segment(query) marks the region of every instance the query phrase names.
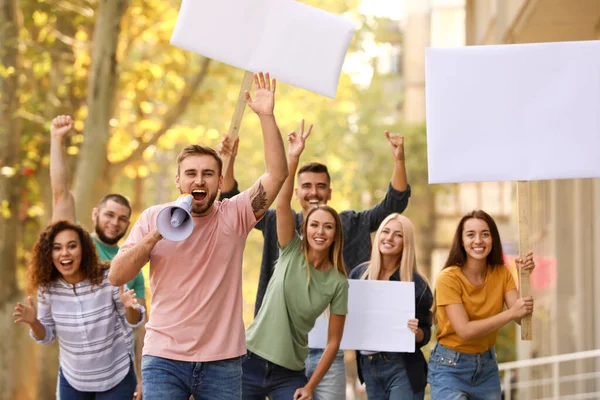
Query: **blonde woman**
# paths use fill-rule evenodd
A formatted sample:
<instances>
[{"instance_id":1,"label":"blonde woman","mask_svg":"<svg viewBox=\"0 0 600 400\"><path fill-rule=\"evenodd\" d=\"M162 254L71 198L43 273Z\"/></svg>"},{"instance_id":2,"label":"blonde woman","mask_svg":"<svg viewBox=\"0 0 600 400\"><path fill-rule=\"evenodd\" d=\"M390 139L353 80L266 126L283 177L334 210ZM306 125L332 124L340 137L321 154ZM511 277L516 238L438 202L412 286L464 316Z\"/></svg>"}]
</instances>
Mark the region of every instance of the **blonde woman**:
<instances>
[{"instance_id":1,"label":"blonde woman","mask_svg":"<svg viewBox=\"0 0 600 400\"><path fill-rule=\"evenodd\" d=\"M415 333L416 351L412 353L376 352L362 351L358 352L357 357L360 379L365 382L369 400L423 399L425 387L427 383L427 363L420 348L429 342L431 335L431 309L433 301L433 295L426 280L418 272L416 267L414 226L406 216L394 213L385 218L376 233L372 247L371 260L355 268L350 275L350 279L363 279L415 282L415 300L416 318L408 321L409 328Z\"/></svg>"},{"instance_id":2,"label":"blonde woman","mask_svg":"<svg viewBox=\"0 0 600 400\"><path fill-rule=\"evenodd\" d=\"M341 222L338 213L329 206L319 205L309 210L303 223L300 236L296 233L291 204L295 175L301 153L312 126L304 133L303 124L299 135L293 132L289 134L288 163L289 175L277 198L277 232L280 255L266 292L263 304L256 318L247 330L247 341L248 355L243 364L243 399L262 400L267 396L272 400L311 400L315 389L334 361L340 345L347 312L348 288L345 265L342 258L343 238ZM327 344L322 358L308 382L305 373L305 361L308 354L308 333L314 326L316 319L329 307L329 332Z\"/></svg>"}]
</instances>

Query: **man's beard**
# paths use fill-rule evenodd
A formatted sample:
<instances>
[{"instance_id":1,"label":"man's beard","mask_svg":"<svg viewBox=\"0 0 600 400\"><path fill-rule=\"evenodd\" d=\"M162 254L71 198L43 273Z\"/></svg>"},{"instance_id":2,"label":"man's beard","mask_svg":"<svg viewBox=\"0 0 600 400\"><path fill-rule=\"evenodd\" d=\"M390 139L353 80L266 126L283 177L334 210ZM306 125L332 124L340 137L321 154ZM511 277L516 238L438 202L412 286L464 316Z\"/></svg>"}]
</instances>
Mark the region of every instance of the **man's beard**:
<instances>
[{"instance_id":1,"label":"man's beard","mask_svg":"<svg viewBox=\"0 0 600 400\"><path fill-rule=\"evenodd\" d=\"M113 238L106 236L102 230L100 229L99 218L100 217L97 217L95 223L95 232L100 241L106 244L111 246L116 245L121 238L125 235L126 231L125 231L121 234Z\"/></svg>"},{"instance_id":2,"label":"man's beard","mask_svg":"<svg viewBox=\"0 0 600 400\"><path fill-rule=\"evenodd\" d=\"M216 199L216 192L215 194L209 197L208 202L204 205L196 204L192 203L191 213L194 214L198 215L203 214L208 210L210 209Z\"/></svg>"}]
</instances>

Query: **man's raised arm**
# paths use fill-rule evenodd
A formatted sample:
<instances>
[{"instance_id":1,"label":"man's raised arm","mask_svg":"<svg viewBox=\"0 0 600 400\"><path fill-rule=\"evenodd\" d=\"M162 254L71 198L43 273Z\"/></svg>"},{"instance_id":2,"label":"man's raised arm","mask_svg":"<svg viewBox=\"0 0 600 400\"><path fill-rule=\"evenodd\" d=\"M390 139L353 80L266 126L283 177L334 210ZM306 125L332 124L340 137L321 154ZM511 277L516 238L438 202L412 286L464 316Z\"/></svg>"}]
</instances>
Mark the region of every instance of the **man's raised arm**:
<instances>
[{"instance_id":1,"label":"man's raised arm","mask_svg":"<svg viewBox=\"0 0 600 400\"><path fill-rule=\"evenodd\" d=\"M406 170L405 166L404 137L387 131L384 133L388 139L394 159L394 167L391 182L392 187L397 191L402 192L406 191L408 187Z\"/></svg>"},{"instance_id":2,"label":"man's raised arm","mask_svg":"<svg viewBox=\"0 0 600 400\"><path fill-rule=\"evenodd\" d=\"M266 171L250 189L251 203L256 218L261 218L275 199L288 175L287 161L281 135L273 114L274 108L274 95L276 87L276 79L271 80L269 74L265 75L261 72L253 75L256 88L253 100L247 91L246 98L249 106L259 117L263 134L266 167Z\"/></svg>"},{"instance_id":3,"label":"man's raised arm","mask_svg":"<svg viewBox=\"0 0 600 400\"><path fill-rule=\"evenodd\" d=\"M53 209L52 220L55 221L63 219L75 222L76 220L74 198L68 187L68 173L66 157L64 145L64 139L66 135L73 127L73 121L70 116L59 115L52 121L50 131L51 135L50 158L50 174L53 199Z\"/></svg>"},{"instance_id":4,"label":"man's raised arm","mask_svg":"<svg viewBox=\"0 0 600 400\"><path fill-rule=\"evenodd\" d=\"M376 231L384 218L393 212L402 213L407 207L411 192L410 187L407 182L407 178L405 165L404 138L397 134L390 133L386 131L385 134L389 142L393 158L394 166L391 180L386 195L380 202L370 209L352 214L353 223L366 224L371 232Z\"/></svg>"}]
</instances>

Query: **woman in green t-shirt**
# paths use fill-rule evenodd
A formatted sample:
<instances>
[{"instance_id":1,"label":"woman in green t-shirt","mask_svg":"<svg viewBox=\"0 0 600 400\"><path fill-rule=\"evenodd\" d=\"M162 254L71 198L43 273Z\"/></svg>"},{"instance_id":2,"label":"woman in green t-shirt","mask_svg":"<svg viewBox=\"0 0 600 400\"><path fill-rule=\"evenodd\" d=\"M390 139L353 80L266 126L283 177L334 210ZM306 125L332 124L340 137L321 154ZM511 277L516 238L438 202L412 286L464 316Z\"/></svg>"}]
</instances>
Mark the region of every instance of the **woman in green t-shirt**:
<instances>
[{"instance_id":1,"label":"woman in green t-shirt","mask_svg":"<svg viewBox=\"0 0 600 400\"><path fill-rule=\"evenodd\" d=\"M280 255L269 283L261 309L247 331L248 355L243 364L243 399L265 399L266 395L272 400L311 400L314 390L334 361L342 338L348 300L348 281L342 256L343 238L341 221L337 212L330 207L317 203L304 217L300 237L295 230L295 223L291 205L295 174L305 142L311 131L312 124L305 133L302 121L300 134L289 133L288 164L289 175L278 196L276 208L277 232ZM318 366L308 382L305 374L304 365L308 352L308 334L314 326L316 320L328 308L329 324L327 345Z\"/></svg>"}]
</instances>

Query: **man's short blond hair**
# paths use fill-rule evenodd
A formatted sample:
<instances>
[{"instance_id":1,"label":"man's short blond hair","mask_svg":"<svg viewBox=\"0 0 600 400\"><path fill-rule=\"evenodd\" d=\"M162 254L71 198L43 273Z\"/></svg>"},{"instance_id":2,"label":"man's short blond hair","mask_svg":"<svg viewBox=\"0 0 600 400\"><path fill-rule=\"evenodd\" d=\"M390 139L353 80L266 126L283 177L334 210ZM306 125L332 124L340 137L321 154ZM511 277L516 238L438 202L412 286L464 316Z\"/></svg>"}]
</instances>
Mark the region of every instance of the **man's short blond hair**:
<instances>
[{"instance_id":1,"label":"man's short blond hair","mask_svg":"<svg viewBox=\"0 0 600 400\"><path fill-rule=\"evenodd\" d=\"M183 160L189 156L204 155L212 156L217 162L218 166L218 172L219 176L221 175L223 166L223 162L216 151L210 147L198 145L189 145L182 150L179 154L177 158L177 174L179 177L180 171L180 165Z\"/></svg>"}]
</instances>

